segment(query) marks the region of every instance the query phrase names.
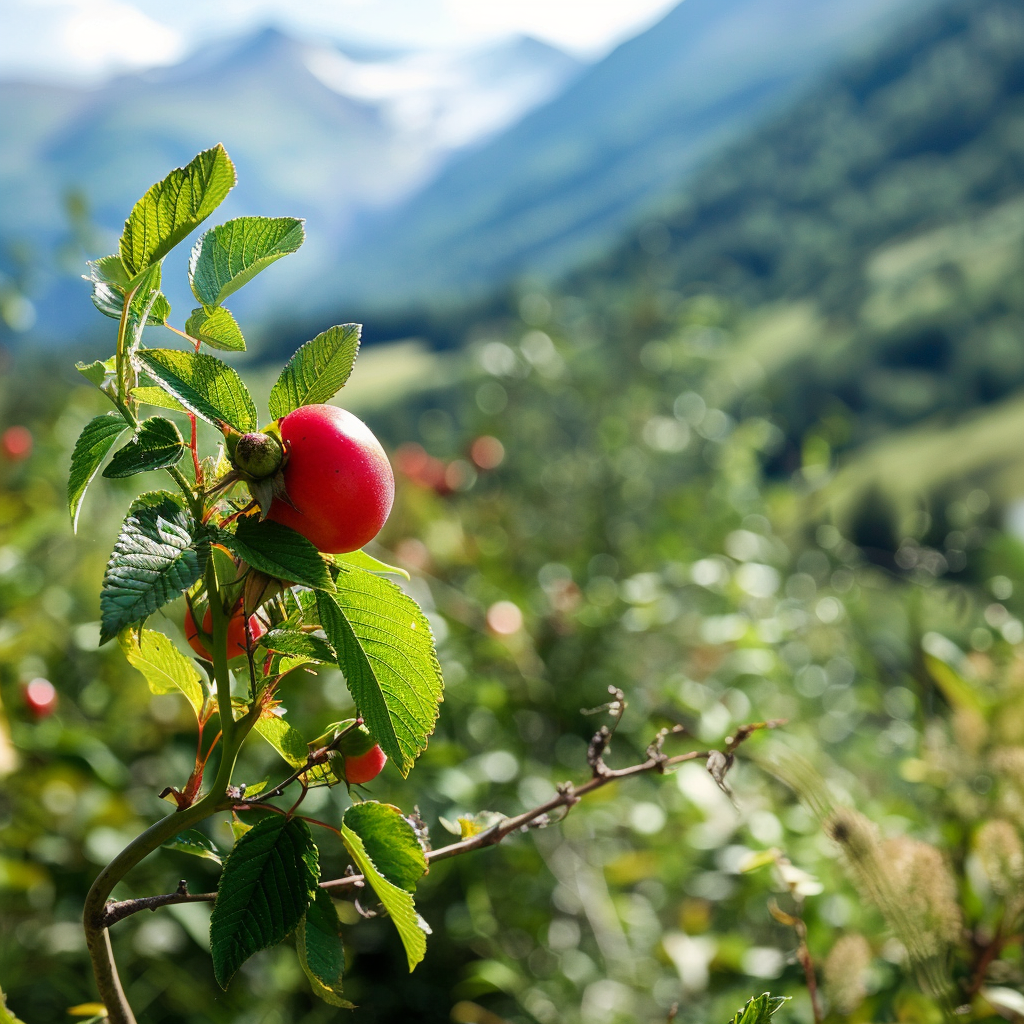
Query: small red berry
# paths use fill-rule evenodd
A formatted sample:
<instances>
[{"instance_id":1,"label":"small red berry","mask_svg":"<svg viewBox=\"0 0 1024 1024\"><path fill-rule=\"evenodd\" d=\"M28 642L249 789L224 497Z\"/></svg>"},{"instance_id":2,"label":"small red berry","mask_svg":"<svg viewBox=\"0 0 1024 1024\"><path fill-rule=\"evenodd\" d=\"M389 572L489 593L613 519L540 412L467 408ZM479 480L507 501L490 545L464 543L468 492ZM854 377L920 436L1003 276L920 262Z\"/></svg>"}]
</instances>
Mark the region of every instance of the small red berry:
<instances>
[{"instance_id":1,"label":"small red berry","mask_svg":"<svg viewBox=\"0 0 1024 1024\"><path fill-rule=\"evenodd\" d=\"M339 746L339 755L333 762L335 775L350 785L364 784L376 778L384 767L387 757L376 742L365 725L359 724L342 737Z\"/></svg>"},{"instance_id":2,"label":"small red berry","mask_svg":"<svg viewBox=\"0 0 1024 1024\"><path fill-rule=\"evenodd\" d=\"M47 717L57 709L58 701L58 696L54 687L49 681L43 678L35 678L25 686L25 699L28 709L36 719Z\"/></svg>"},{"instance_id":3,"label":"small red berry","mask_svg":"<svg viewBox=\"0 0 1024 1024\"><path fill-rule=\"evenodd\" d=\"M244 617L240 603L235 607L228 625L227 641L228 659L247 653ZM207 660L213 660L202 642L190 608L186 608L184 627L186 638L191 648L201 657ZM249 626L254 642L266 632L265 625L254 615L249 618ZM212 631L212 612L208 608L203 619L203 632L209 635Z\"/></svg>"},{"instance_id":4,"label":"small red berry","mask_svg":"<svg viewBox=\"0 0 1024 1024\"><path fill-rule=\"evenodd\" d=\"M0 437L0 449L8 460L14 462L26 460L31 454L33 445L33 438L31 432L25 426L15 425L6 429Z\"/></svg>"},{"instance_id":5,"label":"small red berry","mask_svg":"<svg viewBox=\"0 0 1024 1024\"><path fill-rule=\"evenodd\" d=\"M346 782L353 785L368 783L379 775L387 761L387 757L378 745L374 745L370 750L361 755L344 757L343 769Z\"/></svg>"}]
</instances>

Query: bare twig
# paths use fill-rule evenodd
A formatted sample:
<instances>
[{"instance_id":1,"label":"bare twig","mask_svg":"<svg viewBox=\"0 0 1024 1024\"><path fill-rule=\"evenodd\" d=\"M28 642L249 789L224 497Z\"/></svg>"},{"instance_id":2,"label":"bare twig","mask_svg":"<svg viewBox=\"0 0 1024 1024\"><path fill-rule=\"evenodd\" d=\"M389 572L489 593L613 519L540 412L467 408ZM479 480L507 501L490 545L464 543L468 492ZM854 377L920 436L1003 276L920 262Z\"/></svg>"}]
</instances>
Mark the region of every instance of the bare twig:
<instances>
[{"instance_id":1,"label":"bare twig","mask_svg":"<svg viewBox=\"0 0 1024 1024\"><path fill-rule=\"evenodd\" d=\"M558 785L556 794L547 801L514 817L502 819L480 833L424 854L429 864L499 844L510 835L551 824L551 813L560 810L566 813L585 796L612 782L650 772L662 774L683 763L708 759L713 751L693 751L669 757L659 748L665 737L661 733L648 749L648 758L643 762L619 769L608 768L600 755L591 766L595 774L579 787L567 781ZM177 892L157 896L136 898L107 904L104 922L106 927L137 912L187 902L213 902L217 893L190 894ZM312 760L327 747L311 755L311 762L273 790L250 801L236 800L225 802L219 809L240 811L283 811L264 802L273 795L277 795L304 772L319 762ZM363 887L365 876L352 872L351 868L341 878L321 882L320 886L333 894ZM733 751L754 732L763 728L775 728L780 722L770 721L743 727L727 740L727 749ZM610 730L603 726L591 743L592 750L598 735ZM607 749L606 741L601 748L602 755ZM682 731L677 729L665 734L669 735Z\"/></svg>"}]
</instances>

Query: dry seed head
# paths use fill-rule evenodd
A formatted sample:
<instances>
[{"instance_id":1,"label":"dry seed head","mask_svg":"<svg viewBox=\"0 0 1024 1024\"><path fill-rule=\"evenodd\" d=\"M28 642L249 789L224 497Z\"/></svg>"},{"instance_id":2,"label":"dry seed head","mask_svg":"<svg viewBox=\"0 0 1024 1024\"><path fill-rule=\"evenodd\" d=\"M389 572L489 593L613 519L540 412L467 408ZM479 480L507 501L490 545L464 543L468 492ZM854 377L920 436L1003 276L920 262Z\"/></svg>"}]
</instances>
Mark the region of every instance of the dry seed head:
<instances>
[{"instance_id":1,"label":"dry seed head","mask_svg":"<svg viewBox=\"0 0 1024 1024\"><path fill-rule=\"evenodd\" d=\"M848 861L855 865L870 859L874 856L878 843L877 829L873 823L862 814L849 808L838 808L822 823L826 834L839 845Z\"/></svg>"},{"instance_id":2,"label":"dry seed head","mask_svg":"<svg viewBox=\"0 0 1024 1024\"><path fill-rule=\"evenodd\" d=\"M931 955L938 954L945 946L955 943L961 937L962 921L955 881L940 851L928 844L905 836L884 841L880 851L880 857L894 901L910 927L914 929L921 952Z\"/></svg>"},{"instance_id":3,"label":"dry seed head","mask_svg":"<svg viewBox=\"0 0 1024 1024\"><path fill-rule=\"evenodd\" d=\"M1003 897L1017 896L1024 884L1024 847L1016 830L1009 822L998 820L987 821L975 835L975 848L984 871L994 892Z\"/></svg>"},{"instance_id":4,"label":"dry seed head","mask_svg":"<svg viewBox=\"0 0 1024 1024\"><path fill-rule=\"evenodd\" d=\"M837 941L825 961L823 967L824 980L829 997L835 1009L843 1015L853 1013L866 996L866 975L872 960L872 949L863 935L851 934L842 937Z\"/></svg>"}]
</instances>

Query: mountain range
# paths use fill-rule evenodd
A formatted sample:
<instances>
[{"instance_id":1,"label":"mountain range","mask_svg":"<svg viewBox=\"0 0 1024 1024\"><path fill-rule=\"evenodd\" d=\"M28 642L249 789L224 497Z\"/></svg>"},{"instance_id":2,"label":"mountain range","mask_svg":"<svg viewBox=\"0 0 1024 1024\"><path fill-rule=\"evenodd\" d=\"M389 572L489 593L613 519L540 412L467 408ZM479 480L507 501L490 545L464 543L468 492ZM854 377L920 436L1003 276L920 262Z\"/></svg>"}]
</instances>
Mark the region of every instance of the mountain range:
<instances>
[{"instance_id":1,"label":"mountain range","mask_svg":"<svg viewBox=\"0 0 1024 1024\"><path fill-rule=\"evenodd\" d=\"M652 28L625 43L507 131L453 159L432 183L396 208L383 211L328 268L321 294L338 296L367 308L459 303L522 275L548 280L599 255L648 212L673 199L701 163L782 105L823 69L892 28L893 22L926 5L908 0L685 0Z\"/></svg>"},{"instance_id":2,"label":"mountain range","mask_svg":"<svg viewBox=\"0 0 1024 1024\"><path fill-rule=\"evenodd\" d=\"M0 236L9 246L27 239L46 247L68 230L61 195L73 188L87 200L94 221L110 235L104 244L109 251L130 205L153 181L216 141L224 142L239 170L239 183L218 215L293 215L307 217L307 241L302 251L267 278L261 301L280 301L310 275L311 269L333 259L365 212L400 201L425 183L457 149L486 139L562 88L583 66L574 57L534 39L519 37L473 52L369 53L299 41L271 27L250 37L209 45L176 66L120 77L97 88L83 89L28 82L0 82ZM68 312L76 306L68 281L49 279L39 285L40 334L75 329L91 311L86 303L80 317ZM187 296L171 286L170 299L188 302Z\"/></svg>"},{"instance_id":3,"label":"mountain range","mask_svg":"<svg viewBox=\"0 0 1024 1024\"><path fill-rule=\"evenodd\" d=\"M27 238L50 246L67 231L59 197L70 187L83 193L111 248L127 208L153 180L216 140L224 141L239 169L239 184L218 214L306 215L308 238L301 252L278 265L237 306L244 327L278 317L312 319L464 303L521 276L553 277L601 255L627 229L675 198L694 169L781 106L832 62L930 0L685 0L654 26L589 68L545 43L519 38L483 52L455 54L372 54L295 40L274 29L207 47L175 66L119 78L88 91L35 83L0 82L0 239L9 247ZM68 338L93 322L78 281L44 273L36 280L37 337ZM168 297L179 307L190 300L181 286L184 253L169 258Z\"/></svg>"}]
</instances>

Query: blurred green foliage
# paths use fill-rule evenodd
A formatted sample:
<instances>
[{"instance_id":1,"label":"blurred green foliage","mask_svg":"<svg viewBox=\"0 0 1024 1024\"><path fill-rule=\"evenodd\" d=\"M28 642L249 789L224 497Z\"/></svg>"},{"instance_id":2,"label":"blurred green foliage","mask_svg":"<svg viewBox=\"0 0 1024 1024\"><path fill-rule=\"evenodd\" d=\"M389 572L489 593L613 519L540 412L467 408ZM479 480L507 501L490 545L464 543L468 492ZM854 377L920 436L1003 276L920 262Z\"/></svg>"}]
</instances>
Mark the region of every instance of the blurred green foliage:
<instances>
[{"instance_id":1,"label":"blurred green foliage","mask_svg":"<svg viewBox=\"0 0 1024 1024\"><path fill-rule=\"evenodd\" d=\"M788 724L743 745L726 795L699 763L605 787L555 825L434 866L419 887L420 908L434 931L425 962L411 977L392 928L344 903L353 1021L653 1022L730 1020L754 992L793 996L775 1019L814 1020L800 954L803 925L828 1019L938 1021L956 1005L976 1020L1020 1011L1024 803L1024 545L999 527L1019 492L1021 249L1019 7L958 3L834 82L708 173L683 210L649 224L607 264L551 293L531 290L471 333L465 366L438 362L432 388L361 410L399 466L399 498L377 554L412 570L411 591L432 616L448 688L437 732L407 783L387 768L370 793L421 815L439 847L448 823L483 810L511 814L547 799L557 782L587 778L586 748L613 685L628 698L608 763L640 760L660 727L685 726L670 753L717 743L743 722L782 717ZM27 424L36 440L31 459L0 465L0 985L27 1024L65 1020L67 1008L94 998L79 920L84 893L99 867L167 807L156 794L186 779L195 753L190 717L180 697L152 696L118 650L98 649L98 585L132 483L94 485L75 539L62 499L71 447L100 397L60 369L24 355L0 374L0 426ZM206 951L208 908L190 904L118 923L113 939L131 1002L144 1021L315 1023L338 1013L315 1001L288 946L254 956L225 996L216 987ZM293 722L312 736L351 710L339 676L296 671L284 685ZM214 888L216 864L164 849L133 872L120 895ZM251 745L244 767L252 781L288 774L269 746ZM58 712L36 720L24 687L38 677L58 688ZM303 804L311 813L334 821L347 801L338 791L314 790ZM925 417L989 404L983 418L949 425ZM324 864L341 874L346 857L323 842ZM224 852L232 835L223 821L208 836ZM179 607L159 626L181 641Z\"/></svg>"},{"instance_id":2,"label":"blurred green foliage","mask_svg":"<svg viewBox=\"0 0 1024 1024\"><path fill-rule=\"evenodd\" d=\"M557 781L586 779L586 740L607 717L584 714L621 686L629 705L612 746L611 765L638 761L660 727L683 724L689 734L671 752L717 743L744 721L786 718L784 729L749 740L730 779L735 804L697 762L666 778L648 775L603 789L556 824L493 849L436 864L420 886L421 909L435 932L424 965L410 977L391 929L342 902L351 947L346 988L357 1022L396 1019L484 1021L661 1021L678 1001L680 1020L729 1019L754 990L794 996L781 1013L801 1023L813 1019L793 928L771 915L769 900L806 919L808 946L825 979L829 1011L930 1022L949 995L920 983L898 936L821 826L847 804L868 817L913 867L922 842L951 879L954 903L980 949L997 924L1002 863L1016 864L1021 796L1014 771L1024 732L1018 704L1024 559L1018 542L994 529L988 498L976 488L948 500L975 541L956 577L939 551L924 548L912 566L879 569L829 522L809 520L797 488L764 480L762 469L783 435L765 414L729 415L704 398L719 364L707 354L735 317L727 304L702 296L683 305L673 337L653 350L633 322L597 323L578 302L552 302L544 320L477 343L465 381L366 416L406 472L379 554L413 569L412 592L432 615L448 687L438 731L408 782L387 768L371 794L423 815L436 846L447 841L443 823L484 809L509 814L547 799ZM2 465L0 691L11 736L2 807L3 879L0 961L11 1006L27 1022L64 1020L66 1007L94 998L77 915L90 877L147 822L167 810L156 794L188 776L194 747L188 710L177 696L152 696L116 650L97 649L97 583L129 492L119 481L95 486L74 540L61 496L71 444L96 407L91 391L26 362L5 375L3 423L27 423L37 442L30 460ZM288 947L255 956L226 995L218 993L204 948L209 908L193 905L133 917L115 927L114 943L136 1012L149 1021L320 1021L335 1012L315 1002ZM297 671L284 685L294 723L311 736L350 709L340 678ZM131 874L123 895L214 887L215 864L162 849ZM968 989L980 954L968 944L938 939L943 978ZM23 688L34 677L51 679L60 694L57 714L33 721ZM1010 937L994 956L989 976L1020 984L1020 940ZM244 766L253 781L288 773L269 746L254 746ZM312 790L303 806L333 821L347 801L338 791ZM340 875L346 858L324 841L321 856ZM984 829L998 829L1002 861L984 848ZM226 851L231 831L220 821L209 837ZM159 626L181 639L178 608ZM838 942L854 943L859 956L830 956ZM908 901L904 914L932 914Z\"/></svg>"}]
</instances>

